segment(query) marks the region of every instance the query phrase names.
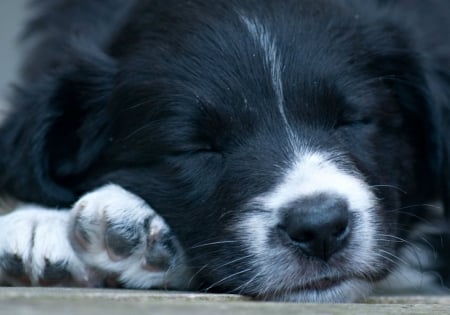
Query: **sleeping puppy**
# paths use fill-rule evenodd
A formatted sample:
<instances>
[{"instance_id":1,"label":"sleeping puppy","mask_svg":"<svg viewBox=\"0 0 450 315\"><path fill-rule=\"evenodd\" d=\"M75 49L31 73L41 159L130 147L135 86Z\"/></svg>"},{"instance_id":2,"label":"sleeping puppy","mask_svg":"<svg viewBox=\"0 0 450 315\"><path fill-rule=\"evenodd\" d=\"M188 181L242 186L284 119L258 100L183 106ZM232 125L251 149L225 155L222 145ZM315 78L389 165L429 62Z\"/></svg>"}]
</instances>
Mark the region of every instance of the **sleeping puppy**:
<instances>
[{"instance_id":1,"label":"sleeping puppy","mask_svg":"<svg viewBox=\"0 0 450 315\"><path fill-rule=\"evenodd\" d=\"M435 282L440 291L450 284L448 242L450 123L450 2L446 0L377 1L327 0L139 0L131 1L109 0L34 0L35 14L23 35L30 45L21 83L15 87L11 112L0 129L0 188L3 194L27 203L0 219L0 281L12 285L116 285L131 288L164 288L239 293L265 300L320 302L350 302L368 295L376 283L388 282L395 272L404 271L402 278L412 282L408 272L419 268L422 284Z\"/></svg>"}]
</instances>

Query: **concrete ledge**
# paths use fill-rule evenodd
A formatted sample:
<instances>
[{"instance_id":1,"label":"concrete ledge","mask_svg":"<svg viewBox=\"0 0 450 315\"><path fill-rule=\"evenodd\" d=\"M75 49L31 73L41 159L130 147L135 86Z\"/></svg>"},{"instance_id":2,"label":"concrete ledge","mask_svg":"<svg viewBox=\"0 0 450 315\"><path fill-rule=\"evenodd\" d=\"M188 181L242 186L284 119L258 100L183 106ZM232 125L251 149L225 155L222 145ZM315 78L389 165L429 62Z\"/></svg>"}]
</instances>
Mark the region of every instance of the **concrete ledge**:
<instances>
[{"instance_id":1,"label":"concrete ledge","mask_svg":"<svg viewBox=\"0 0 450 315\"><path fill-rule=\"evenodd\" d=\"M2 301L14 299L38 299L71 300L87 300L118 301L145 302L166 301L199 302L203 301L220 303L227 302L250 301L250 299L239 295L223 294L208 294L185 292L170 291L142 290L110 289L67 288L60 288L56 287L48 288L40 287L36 288L20 287L0 287L0 306Z\"/></svg>"},{"instance_id":2,"label":"concrete ledge","mask_svg":"<svg viewBox=\"0 0 450 315\"><path fill-rule=\"evenodd\" d=\"M62 314L69 315L92 314L106 314L110 315L123 314L153 314L170 315L174 314L193 315L215 315L228 314L239 315L244 314L251 315L255 314L268 315L281 314L285 315L294 314L329 314L344 315L361 314L368 315L391 314L399 315L404 314L450 314L450 297L446 296L420 297L376 297L368 299L367 303L345 304L325 304L321 305L307 304L293 304L256 302L240 296L170 292L118 290L92 289L42 288L0 288L0 314L29 315L33 314L38 315Z\"/></svg>"}]
</instances>

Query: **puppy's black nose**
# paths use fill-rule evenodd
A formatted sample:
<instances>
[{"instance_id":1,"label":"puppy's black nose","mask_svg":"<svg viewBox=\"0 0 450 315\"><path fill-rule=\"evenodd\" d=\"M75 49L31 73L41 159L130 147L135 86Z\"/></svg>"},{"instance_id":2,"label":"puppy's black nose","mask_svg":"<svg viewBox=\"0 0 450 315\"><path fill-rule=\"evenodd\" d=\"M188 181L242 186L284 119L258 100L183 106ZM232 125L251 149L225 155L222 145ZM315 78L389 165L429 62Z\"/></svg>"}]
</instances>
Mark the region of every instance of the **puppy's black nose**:
<instances>
[{"instance_id":1,"label":"puppy's black nose","mask_svg":"<svg viewBox=\"0 0 450 315\"><path fill-rule=\"evenodd\" d=\"M280 231L282 235L290 244L300 248L305 255L319 258L326 261L335 253L343 248L350 233L350 216L347 202L342 198L331 195L322 194L300 199L293 203L287 208L283 210L284 216L280 226Z\"/></svg>"}]
</instances>

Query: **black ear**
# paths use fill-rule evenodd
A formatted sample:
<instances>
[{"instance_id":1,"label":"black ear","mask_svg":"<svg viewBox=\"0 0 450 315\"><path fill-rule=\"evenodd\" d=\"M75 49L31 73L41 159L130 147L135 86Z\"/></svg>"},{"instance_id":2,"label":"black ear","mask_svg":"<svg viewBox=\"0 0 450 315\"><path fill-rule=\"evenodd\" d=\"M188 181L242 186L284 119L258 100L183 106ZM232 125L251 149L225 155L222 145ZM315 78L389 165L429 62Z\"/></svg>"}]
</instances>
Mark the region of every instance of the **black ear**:
<instances>
[{"instance_id":1,"label":"black ear","mask_svg":"<svg viewBox=\"0 0 450 315\"><path fill-rule=\"evenodd\" d=\"M108 139L109 125L108 113L106 108L112 91L116 68L116 62L103 53L87 46L82 49L69 52L71 57L67 59L67 65L52 73L41 77L39 82L28 82L17 88L12 101L14 110L0 129L0 149L2 153L0 160L0 192L7 193L24 200L59 206L73 202L75 197L71 189L78 179L94 162Z\"/></svg>"},{"instance_id":2,"label":"black ear","mask_svg":"<svg viewBox=\"0 0 450 315\"><path fill-rule=\"evenodd\" d=\"M443 203L446 216L450 223L450 58L447 58L447 63L445 64L439 63L434 69L430 69L428 76L431 98L437 109L435 115L434 120L437 127L437 135L436 137L439 144L440 152L440 157L439 174L441 189L441 198Z\"/></svg>"},{"instance_id":3,"label":"black ear","mask_svg":"<svg viewBox=\"0 0 450 315\"><path fill-rule=\"evenodd\" d=\"M408 34L394 26L389 25L383 29L383 36L377 35L377 44L374 48L374 63L370 64L372 71L378 71L380 77L387 86L400 105L404 119L402 128L407 131L410 140L416 147L417 160L414 165L419 178L414 185L418 187L417 197L429 202L439 200L443 202L446 215L450 219L450 63L450 58L438 58L431 52L424 54L417 52L416 45L411 44Z\"/></svg>"},{"instance_id":4,"label":"black ear","mask_svg":"<svg viewBox=\"0 0 450 315\"><path fill-rule=\"evenodd\" d=\"M419 141L422 157L421 162L424 166L423 183L417 183L425 190L429 189L435 198L443 204L446 218L450 221L450 49L448 43L448 32L442 32L433 26L440 25L450 25L444 20L438 21L440 14L435 14L437 19L434 24L429 21L420 26L421 32L430 36L419 36L411 40L411 31L400 29L390 23L378 23L384 26L384 36L379 37L377 43L379 48L380 41L388 41L391 52L386 53L392 57L391 66L395 69L392 73L394 88L398 93L402 104L411 119L410 127L414 136ZM442 1L442 5L428 8L436 13L449 8L448 3ZM427 51L419 51L424 48Z\"/></svg>"},{"instance_id":5,"label":"black ear","mask_svg":"<svg viewBox=\"0 0 450 315\"><path fill-rule=\"evenodd\" d=\"M434 198L443 203L445 216L450 220L450 58L447 63L436 62L431 55L427 59L419 54L413 55L404 52L402 57L396 61L403 66L403 72L398 76L399 80L394 80L393 84L404 109L408 116L409 129L419 147L420 164L415 167L422 167L422 183L417 183L429 198Z\"/></svg>"}]
</instances>

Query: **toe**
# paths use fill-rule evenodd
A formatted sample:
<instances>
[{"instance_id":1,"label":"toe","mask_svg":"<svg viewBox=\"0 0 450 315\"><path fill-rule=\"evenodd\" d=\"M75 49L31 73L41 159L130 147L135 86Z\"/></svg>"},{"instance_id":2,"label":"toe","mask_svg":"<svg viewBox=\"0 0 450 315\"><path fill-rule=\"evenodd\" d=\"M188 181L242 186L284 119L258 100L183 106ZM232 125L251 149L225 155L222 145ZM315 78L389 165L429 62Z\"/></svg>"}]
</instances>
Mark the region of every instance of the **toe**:
<instances>
[{"instance_id":1,"label":"toe","mask_svg":"<svg viewBox=\"0 0 450 315\"><path fill-rule=\"evenodd\" d=\"M6 253L0 256L0 268L2 269L3 273L8 280L10 280L6 282L12 282L9 284L15 284L16 282L22 285L30 285L31 283L30 279L25 269L25 265L22 258L16 254Z\"/></svg>"},{"instance_id":2,"label":"toe","mask_svg":"<svg viewBox=\"0 0 450 315\"><path fill-rule=\"evenodd\" d=\"M145 225L148 232L145 253L145 262L144 269L152 271L167 271L173 263L178 253L177 241L169 228L162 218L156 215L150 222Z\"/></svg>"},{"instance_id":3,"label":"toe","mask_svg":"<svg viewBox=\"0 0 450 315\"><path fill-rule=\"evenodd\" d=\"M73 282L72 275L69 269L69 265L64 261L51 262L48 260L45 261L45 267L39 280L39 285L46 286L54 286L60 284L67 284Z\"/></svg>"},{"instance_id":4,"label":"toe","mask_svg":"<svg viewBox=\"0 0 450 315\"><path fill-rule=\"evenodd\" d=\"M113 261L117 261L125 259L132 255L134 251L138 248L141 243L141 234L139 230L136 226L132 226L121 224L108 224L105 233L105 246L109 256Z\"/></svg>"},{"instance_id":5,"label":"toe","mask_svg":"<svg viewBox=\"0 0 450 315\"><path fill-rule=\"evenodd\" d=\"M171 265L177 253L176 251L175 242L169 231L168 233L164 233L153 235L149 238L145 254L145 264L144 268L150 271L164 271L168 269Z\"/></svg>"}]
</instances>

